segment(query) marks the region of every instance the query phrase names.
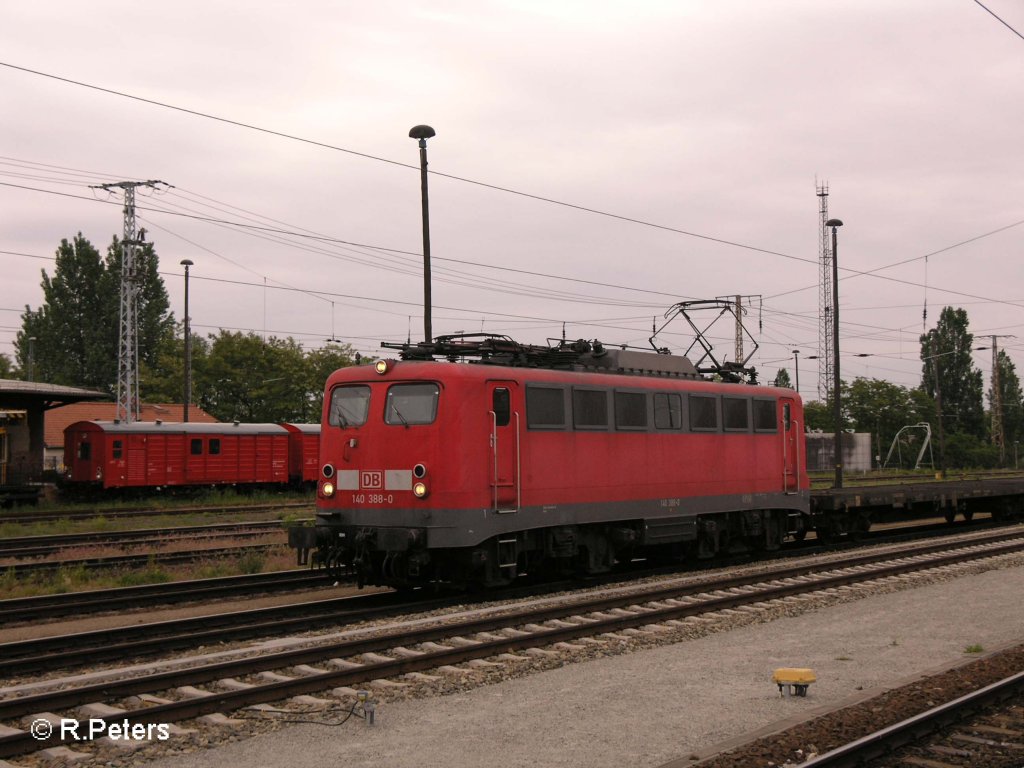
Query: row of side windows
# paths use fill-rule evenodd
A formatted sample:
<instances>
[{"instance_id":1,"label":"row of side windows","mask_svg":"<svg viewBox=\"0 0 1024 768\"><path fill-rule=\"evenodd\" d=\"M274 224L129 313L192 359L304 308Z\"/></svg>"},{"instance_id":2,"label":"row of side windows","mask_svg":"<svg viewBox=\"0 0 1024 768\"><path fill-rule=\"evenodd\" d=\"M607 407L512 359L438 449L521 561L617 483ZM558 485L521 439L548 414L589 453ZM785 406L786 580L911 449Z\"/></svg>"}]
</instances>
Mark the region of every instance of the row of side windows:
<instances>
[{"instance_id":1,"label":"row of side windows","mask_svg":"<svg viewBox=\"0 0 1024 768\"><path fill-rule=\"evenodd\" d=\"M190 454L194 456L203 455L203 440L200 438L192 438L190 442ZM218 438L210 438L208 445L208 455L219 455L221 452L221 440Z\"/></svg>"},{"instance_id":2,"label":"row of side windows","mask_svg":"<svg viewBox=\"0 0 1024 768\"><path fill-rule=\"evenodd\" d=\"M527 425L532 429L563 430L569 428L584 430L648 431L652 428L657 431L728 432L774 432L778 430L776 399L688 393L657 392L531 385L526 388Z\"/></svg>"},{"instance_id":3,"label":"row of side windows","mask_svg":"<svg viewBox=\"0 0 1024 768\"><path fill-rule=\"evenodd\" d=\"M87 461L91 459L91 444L87 442L83 442L78 445L77 455L79 460ZM122 459L124 449L123 440L112 440L111 459ZM190 451L191 455L203 455L203 440L200 438L193 438L190 442ZM209 449L208 451L209 455L219 455L221 452L221 442L219 438L211 438L208 443Z\"/></svg>"}]
</instances>

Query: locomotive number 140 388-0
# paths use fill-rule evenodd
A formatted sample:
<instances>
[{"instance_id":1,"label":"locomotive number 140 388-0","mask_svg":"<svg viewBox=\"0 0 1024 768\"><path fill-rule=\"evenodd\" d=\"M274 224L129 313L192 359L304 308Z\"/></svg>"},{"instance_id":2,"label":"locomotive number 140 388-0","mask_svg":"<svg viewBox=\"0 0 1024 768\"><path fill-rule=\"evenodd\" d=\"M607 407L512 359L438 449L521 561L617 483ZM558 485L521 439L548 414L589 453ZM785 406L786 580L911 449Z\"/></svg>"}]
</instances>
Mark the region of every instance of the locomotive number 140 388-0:
<instances>
[{"instance_id":1,"label":"locomotive number 140 388-0","mask_svg":"<svg viewBox=\"0 0 1024 768\"><path fill-rule=\"evenodd\" d=\"M393 494L371 493L352 493L352 504L388 504L393 503Z\"/></svg>"}]
</instances>

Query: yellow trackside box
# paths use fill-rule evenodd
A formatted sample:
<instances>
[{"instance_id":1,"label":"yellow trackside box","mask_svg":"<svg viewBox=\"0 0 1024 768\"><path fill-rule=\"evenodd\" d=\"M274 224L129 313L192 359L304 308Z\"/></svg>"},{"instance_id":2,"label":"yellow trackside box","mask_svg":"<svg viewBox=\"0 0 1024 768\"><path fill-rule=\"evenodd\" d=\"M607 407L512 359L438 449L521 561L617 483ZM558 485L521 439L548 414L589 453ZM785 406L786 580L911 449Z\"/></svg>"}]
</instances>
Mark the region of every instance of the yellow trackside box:
<instances>
[{"instance_id":1,"label":"yellow trackside box","mask_svg":"<svg viewBox=\"0 0 1024 768\"><path fill-rule=\"evenodd\" d=\"M813 670L806 668L779 668L774 671L772 679L778 686L780 693L787 695L805 696L810 684L816 682L816 676Z\"/></svg>"}]
</instances>

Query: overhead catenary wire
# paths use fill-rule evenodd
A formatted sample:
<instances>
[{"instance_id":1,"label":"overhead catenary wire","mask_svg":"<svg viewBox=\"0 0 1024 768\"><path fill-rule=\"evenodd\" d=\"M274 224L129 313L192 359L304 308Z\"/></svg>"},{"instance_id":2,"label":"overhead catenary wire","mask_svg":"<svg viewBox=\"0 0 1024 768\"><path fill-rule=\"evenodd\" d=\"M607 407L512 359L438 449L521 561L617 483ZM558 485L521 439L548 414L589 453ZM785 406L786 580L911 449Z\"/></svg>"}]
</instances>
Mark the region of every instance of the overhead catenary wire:
<instances>
[{"instance_id":1,"label":"overhead catenary wire","mask_svg":"<svg viewBox=\"0 0 1024 768\"><path fill-rule=\"evenodd\" d=\"M272 227L258 227L254 225L235 222L230 222L212 217L206 217L139 205L137 211L159 212L171 215L211 222L219 222L247 229L260 229L268 231L276 231ZM948 288L937 287L933 285L930 290L942 292L950 295L975 299L994 304L999 304L1024 309L1024 303L1019 300L1007 300L988 297ZM921 283L876 274L881 268L865 271L840 266L839 269L848 274L840 279L844 280L851 276L872 276L883 280L916 287L922 287ZM78 195L0 182L0 186L5 186L90 201L111 204L115 203ZM312 237L298 232L278 230L281 234L287 234L331 242L351 244L349 241L323 236ZM768 299L777 298L802 290L808 290L811 286L801 289L797 289L764 297ZM1024 223L1021 221L979 236L983 237L1004 230L1009 227ZM817 263L810 259L788 256L788 257L811 263ZM562 277L556 279L575 280L578 278ZM768 250L758 249L765 253L777 253ZM491 269L508 269L492 265ZM965 242L972 242L979 238L973 238ZM444 259L458 263L457 259ZM366 246L376 248L379 246ZM555 279L555 275L550 278Z\"/></svg>"}]
</instances>

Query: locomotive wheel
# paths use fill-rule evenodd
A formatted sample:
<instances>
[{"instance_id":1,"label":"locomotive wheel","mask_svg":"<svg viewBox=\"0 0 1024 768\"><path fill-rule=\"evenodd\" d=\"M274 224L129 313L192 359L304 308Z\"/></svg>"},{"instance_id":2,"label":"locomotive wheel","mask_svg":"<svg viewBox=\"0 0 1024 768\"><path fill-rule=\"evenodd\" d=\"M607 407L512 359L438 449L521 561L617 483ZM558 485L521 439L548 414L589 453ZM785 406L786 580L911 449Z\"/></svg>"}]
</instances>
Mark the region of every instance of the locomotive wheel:
<instances>
[{"instance_id":1,"label":"locomotive wheel","mask_svg":"<svg viewBox=\"0 0 1024 768\"><path fill-rule=\"evenodd\" d=\"M715 556L717 552L717 548L715 540L713 536L703 532L698 535L697 544L697 557L700 559L709 559Z\"/></svg>"}]
</instances>

